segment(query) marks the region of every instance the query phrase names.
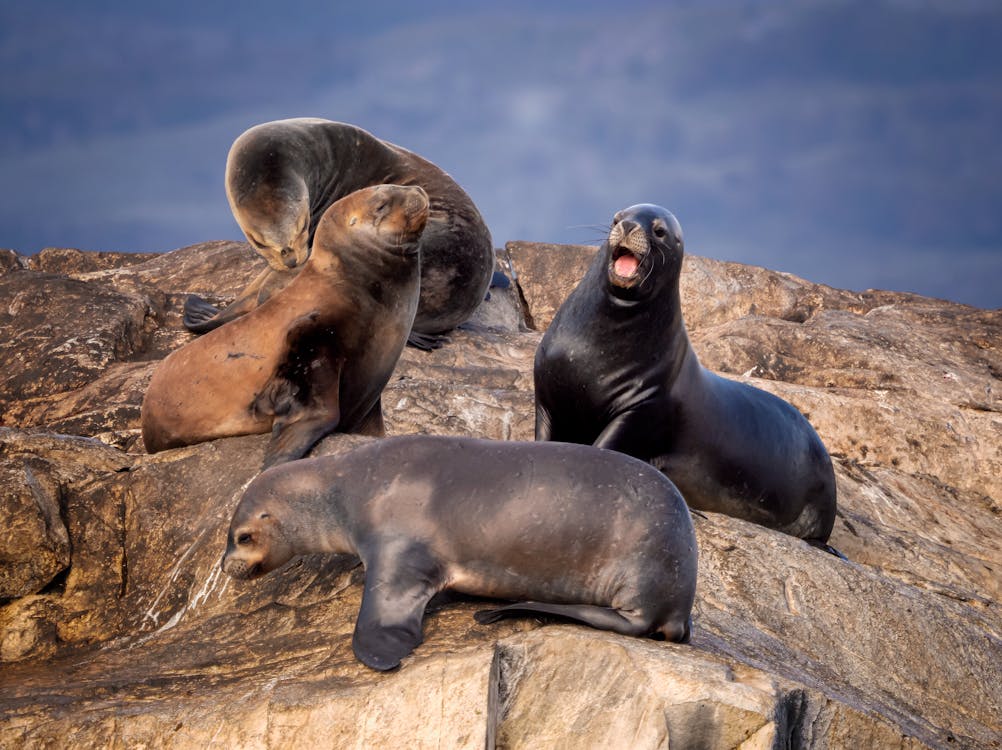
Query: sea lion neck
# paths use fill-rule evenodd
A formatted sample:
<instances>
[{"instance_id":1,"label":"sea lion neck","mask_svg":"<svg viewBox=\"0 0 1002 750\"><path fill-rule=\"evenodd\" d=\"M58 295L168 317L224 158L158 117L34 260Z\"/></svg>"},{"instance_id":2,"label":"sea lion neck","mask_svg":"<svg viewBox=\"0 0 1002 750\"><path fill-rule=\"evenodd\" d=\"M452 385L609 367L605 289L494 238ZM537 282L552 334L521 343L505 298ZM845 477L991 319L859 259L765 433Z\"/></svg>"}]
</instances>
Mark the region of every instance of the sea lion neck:
<instances>
[{"instance_id":1,"label":"sea lion neck","mask_svg":"<svg viewBox=\"0 0 1002 750\"><path fill-rule=\"evenodd\" d=\"M605 258L609 253L603 253L602 262L594 265L596 280L601 286L602 293L594 296L599 300L603 311L611 321L616 321L635 326L638 320L651 324L650 330L660 329L668 332L679 326L683 326L680 299L678 273L663 265L654 268L651 274L663 276L652 280L651 286L625 290L614 286L608 279L605 273ZM671 278L663 277L671 274Z\"/></svg>"},{"instance_id":2,"label":"sea lion neck","mask_svg":"<svg viewBox=\"0 0 1002 750\"><path fill-rule=\"evenodd\" d=\"M340 123L328 123L324 130L326 138L316 140L311 145L310 192L312 221L314 228L327 207L337 200L365 187L396 182L380 165L387 163L387 157L390 151L384 143L363 129ZM328 165L342 165L332 169Z\"/></svg>"}]
</instances>

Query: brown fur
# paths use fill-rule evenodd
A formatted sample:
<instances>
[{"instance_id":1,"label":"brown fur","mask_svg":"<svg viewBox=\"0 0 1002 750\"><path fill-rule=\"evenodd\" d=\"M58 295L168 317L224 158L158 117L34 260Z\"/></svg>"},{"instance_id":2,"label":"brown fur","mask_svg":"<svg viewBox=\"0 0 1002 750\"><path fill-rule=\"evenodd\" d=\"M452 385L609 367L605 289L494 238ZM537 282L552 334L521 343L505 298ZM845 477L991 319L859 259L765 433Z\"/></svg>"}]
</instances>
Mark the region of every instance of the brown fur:
<instances>
[{"instance_id":1,"label":"brown fur","mask_svg":"<svg viewBox=\"0 0 1002 750\"><path fill-rule=\"evenodd\" d=\"M142 429L146 450L153 452L227 436L274 431L265 465L303 456L316 441L333 430L382 434L380 395L405 344L417 306L420 267L418 244L428 216L428 197L421 188L385 185L359 190L331 205L317 228L312 256L292 283L251 312L202 336L169 355L154 373L142 406Z\"/></svg>"},{"instance_id":2,"label":"brown fur","mask_svg":"<svg viewBox=\"0 0 1002 750\"><path fill-rule=\"evenodd\" d=\"M248 239L270 266L225 309L219 310L193 295L186 305L184 323L191 331L203 333L243 315L265 300L269 292L296 274L309 255L320 216L333 201L364 187L379 184L418 185L428 193L430 205L427 227L421 239L421 290L410 343L423 348L440 346L443 334L468 319L483 300L491 280L495 260L490 233L472 200L446 172L418 155L349 124L310 118L302 118L263 123L248 130L235 140L227 159L226 192L234 215Z\"/></svg>"}]
</instances>

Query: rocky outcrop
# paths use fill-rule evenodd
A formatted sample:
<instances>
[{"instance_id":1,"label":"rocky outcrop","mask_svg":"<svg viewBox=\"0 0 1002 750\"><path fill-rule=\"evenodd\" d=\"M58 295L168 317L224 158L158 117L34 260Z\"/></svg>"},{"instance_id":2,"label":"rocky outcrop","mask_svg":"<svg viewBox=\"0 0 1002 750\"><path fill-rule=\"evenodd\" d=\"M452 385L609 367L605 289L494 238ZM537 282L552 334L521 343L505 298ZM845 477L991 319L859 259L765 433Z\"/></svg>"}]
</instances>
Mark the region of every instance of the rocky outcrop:
<instances>
[{"instance_id":1,"label":"rocky outcrop","mask_svg":"<svg viewBox=\"0 0 1002 750\"><path fill-rule=\"evenodd\" d=\"M139 438L139 405L153 368L165 354L191 338L179 323L184 296L194 291L220 304L235 295L263 266L246 245L222 241L146 257L53 250L31 259L0 250L0 508L6 521L0 552L0 746L56 746L72 735L76 746L415 747L998 748L1002 734L1002 402L1002 314L905 294L836 290L768 270L688 256L682 276L683 306L694 346L705 365L779 394L807 413L835 457L840 508L832 543L850 558L845 562L784 535L716 514L695 517L701 559L692 644L683 647L530 619L480 626L472 619L476 602L443 602L425 620L425 641L395 674L373 673L353 659L349 640L360 601L362 570L352 558L312 556L253 583L230 580L218 569L230 513L261 461L267 436L238 437L147 456ZM499 259L516 284L493 291L473 321L437 352L406 350L383 396L388 430L532 439L532 359L542 331L586 267L594 249L511 243ZM334 455L368 439L335 434L314 451Z\"/></svg>"}]
</instances>

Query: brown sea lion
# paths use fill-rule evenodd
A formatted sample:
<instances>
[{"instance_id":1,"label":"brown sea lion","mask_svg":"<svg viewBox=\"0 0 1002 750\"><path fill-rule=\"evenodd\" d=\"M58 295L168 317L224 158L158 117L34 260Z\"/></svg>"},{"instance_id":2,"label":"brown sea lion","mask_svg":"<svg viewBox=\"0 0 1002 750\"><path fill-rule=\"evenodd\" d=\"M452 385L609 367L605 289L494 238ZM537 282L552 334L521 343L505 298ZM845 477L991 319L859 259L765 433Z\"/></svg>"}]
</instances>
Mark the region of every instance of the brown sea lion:
<instances>
[{"instance_id":1,"label":"brown sea lion","mask_svg":"<svg viewBox=\"0 0 1002 750\"><path fill-rule=\"evenodd\" d=\"M267 260L269 267L222 311L194 295L186 302L184 325L194 332L206 332L258 306L277 287L275 276L291 278L308 258L320 217L333 202L358 189L379 184L418 185L429 195L429 218L421 242L421 280L420 299L409 342L421 348L434 348L443 342L441 335L467 320L484 298L494 272L494 255L490 233L473 201L449 175L432 163L403 148L381 140L356 126L309 117L268 122L251 128L236 139L228 155L226 170L226 191L234 216L252 246Z\"/></svg>"},{"instance_id":2,"label":"brown sea lion","mask_svg":"<svg viewBox=\"0 0 1002 750\"><path fill-rule=\"evenodd\" d=\"M683 254L682 230L676 218L662 207L643 204L616 213L611 231L584 278L561 306L537 348L534 367L537 439L583 443L617 450L649 461L672 478L692 508L724 513L795 535L825 549L836 516L836 487L831 458L808 420L789 403L760 389L719 376L701 366L689 342L682 315L679 286Z\"/></svg>"},{"instance_id":3,"label":"brown sea lion","mask_svg":"<svg viewBox=\"0 0 1002 750\"><path fill-rule=\"evenodd\" d=\"M622 454L581 445L480 440L471 438L411 435L375 441L345 454L296 461L265 471L246 488L232 519L222 570L237 578L253 578L278 568L296 556L313 553L357 554L365 568L364 592L352 643L357 658L375 670L390 670L422 642L422 616L431 597L443 590L520 602L476 615L483 624L507 615L550 614L621 634L688 641L697 576L697 542L685 502L670 480L645 463Z\"/></svg>"},{"instance_id":4,"label":"brown sea lion","mask_svg":"<svg viewBox=\"0 0 1002 750\"><path fill-rule=\"evenodd\" d=\"M319 222L310 259L290 285L248 314L214 330L170 354L155 371L142 404L141 421L146 450L153 452L226 436L272 432L264 466L303 456L323 435L336 431L382 435L383 427L380 397L403 348L417 308L420 260L419 243L428 215L428 197L420 187L381 185L356 191L332 204Z\"/></svg>"}]
</instances>

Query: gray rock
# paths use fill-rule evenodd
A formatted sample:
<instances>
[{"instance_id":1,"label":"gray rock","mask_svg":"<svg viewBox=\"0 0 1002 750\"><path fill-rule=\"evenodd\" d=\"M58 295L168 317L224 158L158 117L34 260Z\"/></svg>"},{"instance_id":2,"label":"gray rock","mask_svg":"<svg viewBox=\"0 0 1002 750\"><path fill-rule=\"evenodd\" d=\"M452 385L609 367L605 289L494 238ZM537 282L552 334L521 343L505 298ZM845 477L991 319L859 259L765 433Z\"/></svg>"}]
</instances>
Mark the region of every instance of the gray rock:
<instances>
[{"instance_id":1,"label":"gray rock","mask_svg":"<svg viewBox=\"0 0 1002 750\"><path fill-rule=\"evenodd\" d=\"M999 607L1002 560L1002 416L999 402L1002 314L894 292L848 293L763 269L688 256L682 278L683 306L694 347L705 365L785 397L808 415L835 457L840 507L832 542L850 558L848 563L767 529L713 514L695 518L701 551L692 645L680 647L527 618L481 627L471 618L479 603L449 603L425 617L425 641L395 674L375 674L355 661L349 643L360 599L361 568L350 557L306 557L257 582L230 581L218 569L231 510L260 463L267 435L231 438L146 456L137 440L138 406L157 360L190 338L179 323L184 294L198 292L224 302L257 273L257 260L242 243L208 243L129 265L74 272L76 280L21 270L0 276L5 303L34 313L19 329L3 316L5 425L32 428L0 430L1 513L17 522L17 559L36 565L29 575L6 566L0 581L24 581L0 608L0 746L53 746L71 735L80 746L135 745L502 747L781 747L998 748L1002 729L1002 618ZM532 358L542 330L586 267L595 249L510 243L505 254L517 284L493 293L473 324L436 352L405 351L383 397L388 430L532 439ZM314 451L335 455L368 439L334 434ZM31 304L47 296L60 304Z\"/></svg>"}]
</instances>

